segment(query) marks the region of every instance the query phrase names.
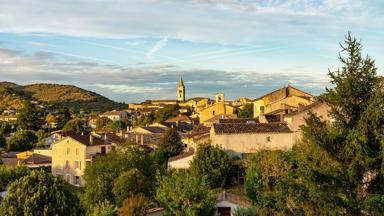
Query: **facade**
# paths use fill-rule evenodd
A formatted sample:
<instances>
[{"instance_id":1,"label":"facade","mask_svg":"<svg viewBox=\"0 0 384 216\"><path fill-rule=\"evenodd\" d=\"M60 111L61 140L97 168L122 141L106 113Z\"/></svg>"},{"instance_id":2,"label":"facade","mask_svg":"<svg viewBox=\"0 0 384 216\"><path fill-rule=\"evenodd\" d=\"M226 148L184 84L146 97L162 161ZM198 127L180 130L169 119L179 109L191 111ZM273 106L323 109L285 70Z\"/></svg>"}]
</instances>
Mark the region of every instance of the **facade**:
<instances>
[{"instance_id":1,"label":"facade","mask_svg":"<svg viewBox=\"0 0 384 216\"><path fill-rule=\"evenodd\" d=\"M190 164L193 159L195 155L195 149L191 148L188 151L176 156L169 158L168 163L168 168L173 169L177 169L179 170L184 169L188 169L190 166Z\"/></svg>"},{"instance_id":2,"label":"facade","mask_svg":"<svg viewBox=\"0 0 384 216\"><path fill-rule=\"evenodd\" d=\"M288 125L290 129L294 132L294 142L296 142L300 141L302 137L302 133L301 132L300 127L305 124L305 118L308 117L309 112L311 112L322 118L322 120L328 121L332 120L329 114L330 107L329 107L327 103L323 102L316 102L312 104L304 107L299 107L298 111L288 114L284 116L284 120Z\"/></svg>"},{"instance_id":3,"label":"facade","mask_svg":"<svg viewBox=\"0 0 384 216\"><path fill-rule=\"evenodd\" d=\"M119 121L127 118L128 116L126 111L117 111L116 110L112 111L106 112L100 115L100 117L105 117L113 121Z\"/></svg>"},{"instance_id":4,"label":"facade","mask_svg":"<svg viewBox=\"0 0 384 216\"><path fill-rule=\"evenodd\" d=\"M252 206L250 201L246 198L242 196L237 195L228 193L224 191L224 192L221 193L217 195L217 199L216 201L215 208L216 210L215 215L222 216L232 216L239 207L247 208Z\"/></svg>"},{"instance_id":5,"label":"facade","mask_svg":"<svg viewBox=\"0 0 384 216\"><path fill-rule=\"evenodd\" d=\"M203 109L199 111L199 117L200 123L202 123L214 117L219 115L223 115L234 114L235 110L235 108L230 105L226 103L225 98L223 93L217 93L215 97L215 103L214 103Z\"/></svg>"},{"instance_id":6,"label":"facade","mask_svg":"<svg viewBox=\"0 0 384 216\"><path fill-rule=\"evenodd\" d=\"M85 184L83 177L85 168L87 164L91 163L93 158L97 156L106 154L112 150L112 145L108 142L97 137L90 135L70 135L52 145L52 174L56 176L61 176L70 184L76 186L84 186Z\"/></svg>"},{"instance_id":7,"label":"facade","mask_svg":"<svg viewBox=\"0 0 384 216\"><path fill-rule=\"evenodd\" d=\"M213 125L210 132L211 144L221 146L229 155L241 157L247 154L253 153L264 150L290 150L293 145L293 133L285 123L255 123L252 122L248 123L222 123Z\"/></svg>"},{"instance_id":8,"label":"facade","mask_svg":"<svg viewBox=\"0 0 384 216\"><path fill-rule=\"evenodd\" d=\"M178 87L178 94L177 101L180 102L185 102L185 87L181 76Z\"/></svg>"},{"instance_id":9,"label":"facade","mask_svg":"<svg viewBox=\"0 0 384 216\"><path fill-rule=\"evenodd\" d=\"M268 114L276 114L274 115L285 114L297 110L299 106L305 106L313 103L313 96L310 94L288 85L288 86L277 90L267 94L254 100L254 117L258 117L259 115Z\"/></svg>"}]
</instances>

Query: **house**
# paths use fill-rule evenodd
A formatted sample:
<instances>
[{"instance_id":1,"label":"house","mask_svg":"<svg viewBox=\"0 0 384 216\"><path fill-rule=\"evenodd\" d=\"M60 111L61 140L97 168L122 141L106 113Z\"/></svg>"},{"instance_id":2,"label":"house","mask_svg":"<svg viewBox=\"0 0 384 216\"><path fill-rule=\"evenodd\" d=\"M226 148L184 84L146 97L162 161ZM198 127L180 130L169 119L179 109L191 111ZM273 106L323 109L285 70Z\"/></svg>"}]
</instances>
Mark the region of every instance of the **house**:
<instances>
[{"instance_id":1,"label":"house","mask_svg":"<svg viewBox=\"0 0 384 216\"><path fill-rule=\"evenodd\" d=\"M125 111L119 111L113 110L115 111L109 111L99 115L99 117L105 117L112 120L113 121L118 121L123 120L127 118L128 118L128 113Z\"/></svg>"},{"instance_id":2,"label":"house","mask_svg":"<svg viewBox=\"0 0 384 216\"><path fill-rule=\"evenodd\" d=\"M216 115L209 119L203 122L202 124L208 127L210 127L214 124L219 123L220 120L223 119L236 119L238 118L236 114L219 114L221 115Z\"/></svg>"},{"instance_id":3,"label":"house","mask_svg":"<svg viewBox=\"0 0 384 216\"><path fill-rule=\"evenodd\" d=\"M202 123L218 115L223 115L234 114L235 110L235 108L230 105L226 103L223 93L217 93L215 97L215 102L207 107L199 111L199 117L200 123Z\"/></svg>"},{"instance_id":4,"label":"house","mask_svg":"<svg viewBox=\"0 0 384 216\"><path fill-rule=\"evenodd\" d=\"M252 206L250 201L246 198L243 196L228 193L224 191L224 192L221 193L217 195L217 197L215 207L216 210L215 215L224 216L231 216L235 214L236 209L240 207L247 208Z\"/></svg>"},{"instance_id":5,"label":"house","mask_svg":"<svg viewBox=\"0 0 384 216\"><path fill-rule=\"evenodd\" d=\"M281 115L289 113L289 112L297 110L299 106L305 106L313 103L314 97L310 94L296 88L290 85L287 86L262 96L254 100L253 105L254 103L254 117L257 117L262 114L270 114Z\"/></svg>"},{"instance_id":6,"label":"house","mask_svg":"<svg viewBox=\"0 0 384 216\"><path fill-rule=\"evenodd\" d=\"M168 163L168 167L171 169L188 169L190 165L190 164L193 159L195 155L195 149L193 148L189 148L188 151L173 157L169 158Z\"/></svg>"},{"instance_id":7,"label":"house","mask_svg":"<svg viewBox=\"0 0 384 216\"><path fill-rule=\"evenodd\" d=\"M182 122L184 123L193 124L196 122L193 119L186 115L179 115L179 116L167 119L165 122L178 123Z\"/></svg>"},{"instance_id":8,"label":"house","mask_svg":"<svg viewBox=\"0 0 384 216\"><path fill-rule=\"evenodd\" d=\"M52 174L56 176L61 176L70 184L76 186L84 186L85 184L83 177L85 168L95 157L106 154L112 150L112 144L108 140L104 140L98 137L91 135L84 135L72 134L57 142L52 145Z\"/></svg>"},{"instance_id":9,"label":"house","mask_svg":"<svg viewBox=\"0 0 384 216\"><path fill-rule=\"evenodd\" d=\"M264 123L249 122L245 123L221 123L213 125L210 131L211 144L221 146L229 155L242 157L248 154L257 152L263 150L288 150L292 148L293 144L293 133L285 123Z\"/></svg>"},{"instance_id":10,"label":"house","mask_svg":"<svg viewBox=\"0 0 384 216\"><path fill-rule=\"evenodd\" d=\"M168 127L160 126L139 126L134 128L130 131L128 132L132 132L142 134L164 134L166 132L167 128Z\"/></svg>"},{"instance_id":11,"label":"house","mask_svg":"<svg viewBox=\"0 0 384 216\"><path fill-rule=\"evenodd\" d=\"M31 151L26 151L24 152L11 152L3 154L2 154L0 159L2 160L5 166L10 167L14 167L23 165L29 168L47 167L51 166L51 157L44 155L35 153Z\"/></svg>"},{"instance_id":12,"label":"house","mask_svg":"<svg viewBox=\"0 0 384 216\"><path fill-rule=\"evenodd\" d=\"M287 114L284 116L284 120L292 131L293 131L294 135L294 142L295 142L299 141L302 137L302 135L300 127L305 124L305 118L308 117L309 112L311 112L315 114L325 121L332 121L330 114L329 115L330 108L328 104L324 102L316 102L307 106L300 106L298 110L294 112Z\"/></svg>"}]
</instances>

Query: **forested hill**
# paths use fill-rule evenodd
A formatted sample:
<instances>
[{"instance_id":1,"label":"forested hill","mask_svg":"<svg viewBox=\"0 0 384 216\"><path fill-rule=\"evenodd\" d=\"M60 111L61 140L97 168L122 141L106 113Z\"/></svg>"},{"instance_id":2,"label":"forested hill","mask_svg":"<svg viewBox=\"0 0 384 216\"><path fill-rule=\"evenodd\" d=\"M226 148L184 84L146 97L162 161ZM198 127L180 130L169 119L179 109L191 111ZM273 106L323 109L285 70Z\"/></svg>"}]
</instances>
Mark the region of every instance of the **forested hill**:
<instances>
[{"instance_id":1,"label":"forested hill","mask_svg":"<svg viewBox=\"0 0 384 216\"><path fill-rule=\"evenodd\" d=\"M74 107L78 109L83 109L86 111L104 111L114 109L126 108L126 105L122 103L118 103L94 92L88 91L72 85L48 84L44 84L18 85L14 83L6 82L0 82L0 108L20 108L23 100L28 100L37 101L49 107L55 108L64 106L69 107Z\"/></svg>"}]
</instances>

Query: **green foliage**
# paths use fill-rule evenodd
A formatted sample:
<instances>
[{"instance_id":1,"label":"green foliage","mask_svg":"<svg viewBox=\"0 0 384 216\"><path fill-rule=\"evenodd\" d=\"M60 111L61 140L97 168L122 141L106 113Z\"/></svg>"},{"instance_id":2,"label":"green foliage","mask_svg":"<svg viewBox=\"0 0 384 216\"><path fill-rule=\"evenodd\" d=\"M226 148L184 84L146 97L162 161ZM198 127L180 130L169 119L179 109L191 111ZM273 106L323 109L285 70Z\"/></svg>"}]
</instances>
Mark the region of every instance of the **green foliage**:
<instances>
[{"instance_id":1,"label":"green foliage","mask_svg":"<svg viewBox=\"0 0 384 216\"><path fill-rule=\"evenodd\" d=\"M158 167L151 154L146 149L134 144L122 146L103 157L99 157L96 161L86 168L84 177L86 182L84 197L83 201L85 206L91 206L106 200L114 204L117 198L118 201L125 200L126 196L135 193L143 193L148 196L149 196L153 193L156 181L155 177ZM136 182L130 182L135 181L138 179L147 186L145 188L141 185L132 192L127 191L129 187L131 189Z\"/></svg>"},{"instance_id":2,"label":"green foliage","mask_svg":"<svg viewBox=\"0 0 384 216\"><path fill-rule=\"evenodd\" d=\"M3 189L5 189L8 185L14 181L19 179L29 174L30 172L30 171L27 167L23 166L18 166L14 168L8 168L4 165L0 165L0 190Z\"/></svg>"},{"instance_id":3,"label":"green foliage","mask_svg":"<svg viewBox=\"0 0 384 216\"><path fill-rule=\"evenodd\" d=\"M179 154L183 151L184 147L184 145L181 141L180 135L178 133L176 128L169 128L165 133L160 143L159 148L158 150L164 154L165 158L169 159L168 158Z\"/></svg>"},{"instance_id":4,"label":"green foliage","mask_svg":"<svg viewBox=\"0 0 384 216\"><path fill-rule=\"evenodd\" d=\"M86 214L89 216L117 216L118 210L114 205L107 201L103 202L100 202L95 205L92 209L91 213Z\"/></svg>"},{"instance_id":5,"label":"green foliage","mask_svg":"<svg viewBox=\"0 0 384 216\"><path fill-rule=\"evenodd\" d=\"M233 216L256 216L258 215L256 209L252 208L250 208L238 207L233 214Z\"/></svg>"},{"instance_id":6,"label":"green foliage","mask_svg":"<svg viewBox=\"0 0 384 216\"><path fill-rule=\"evenodd\" d=\"M254 105L252 103L248 103L244 105L243 109L239 112L238 116L241 118L253 118L254 113L252 112L254 112L253 107L254 109Z\"/></svg>"},{"instance_id":7,"label":"green foliage","mask_svg":"<svg viewBox=\"0 0 384 216\"><path fill-rule=\"evenodd\" d=\"M63 128L70 119L71 121L71 115L69 109L66 107L61 107L58 112L56 116L57 122L57 127L59 128Z\"/></svg>"},{"instance_id":8,"label":"green foliage","mask_svg":"<svg viewBox=\"0 0 384 216\"><path fill-rule=\"evenodd\" d=\"M77 119L72 119L68 121L65 125L62 130L65 131L71 131L75 132L79 134L83 133L87 133L89 129L86 126L86 124L84 120L76 118Z\"/></svg>"},{"instance_id":9,"label":"green foliage","mask_svg":"<svg viewBox=\"0 0 384 216\"><path fill-rule=\"evenodd\" d=\"M230 186L234 171L234 165L231 159L221 148L217 146L213 146L209 144L200 145L196 154L192 161L189 169L192 175L200 178L205 176L208 184L211 188L224 187Z\"/></svg>"},{"instance_id":10,"label":"green foliage","mask_svg":"<svg viewBox=\"0 0 384 216\"><path fill-rule=\"evenodd\" d=\"M160 177L159 184L156 191L156 197L159 202L165 209L167 215L184 216L209 216L213 215L214 199L205 178L198 178L183 172L171 172L171 174Z\"/></svg>"},{"instance_id":11,"label":"green foliage","mask_svg":"<svg viewBox=\"0 0 384 216\"><path fill-rule=\"evenodd\" d=\"M113 121L115 122L110 122L107 126L107 128L113 131L118 131L125 130L127 129L127 125L126 122L122 121Z\"/></svg>"},{"instance_id":12,"label":"green foliage","mask_svg":"<svg viewBox=\"0 0 384 216\"><path fill-rule=\"evenodd\" d=\"M99 129L103 129L107 128L107 126L111 123L112 123L114 122L110 119L106 117L98 117L96 123L96 127Z\"/></svg>"},{"instance_id":13,"label":"green foliage","mask_svg":"<svg viewBox=\"0 0 384 216\"><path fill-rule=\"evenodd\" d=\"M6 147L6 139L5 139L3 134L1 132L0 135L0 149Z\"/></svg>"},{"instance_id":14,"label":"green foliage","mask_svg":"<svg viewBox=\"0 0 384 216\"><path fill-rule=\"evenodd\" d=\"M180 113L179 109L180 109L179 105L177 104L173 104L175 105L168 105L163 108L159 110L155 113L154 118L155 122L161 122L173 117L177 117Z\"/></svg>"},{"instance_id":15,"label":"green foliage","mask_svg":"<svg viewBox=\"0 0 384 216\"><path fill-rule=\"evenodd\" d=\"M23 103L23 107L19 112L17 116L17 123L19 128L25 130L32 130L36 131L40 129L42 124L43 124L43 120L41 118L41 114L35 106L30 103L30 102L27 101Z\"/></svg>"},{"instance_id":16,"label":"green foliage","mask_svg":"<svg viewBox=\"0 0 384 216\"><path fill-rule=\"evenodd\" d=\"M131 196L136 194L143 193L149 194L148 188L151 183L147 181L149 180L138 170L139 169L133 168L120 174L120 176L115 180L114 185L112 191L113 193L116 197L116 202L120 207L124 199Z\"/></svg>"},{"instance_id":17,"label":"green foliage","mask_svg":"<svg viewBox=\"0 0 384 216\"><path fill-rule=\"evenodd\" d=\"M134 122L134 126L144 126L152 124L154 122L154 118L153 114L146 114L139 116Z\"/></svg>"},{"instance_id":18,"label":"green foliage","mask_svg":"<svg viewBox=\"0 0 384 216\"><path fill-rule=\"evenodd\" d=\"M45 122L46 120L46 122L51 124L52 123L56 123L57 120L55 115L51 113L49 113L46 117Z\"/></svg>"},{"instance_id":19,"label":"green foliage","mask_svg":"<svg viewBox=\"0 0 384 216\"><path fill-rule=\"evenodd\" d=\"M14 132L15 127L13 126L16 126L9 122L0 122L0 134L9 134L13 132Z\"/></svg>"},{"instance_id":20,"label":"green foliage","mask_svg":"<svg viewBox=\"0 0 384 216\"><path fill-rule=\"evenodd\" d=\"M124 200L123 205L119 210L119 215L124 216L146 216L147 214L148 205L148 201L142 194L138 194L130 197Z\"/></svg>"},{"instance_id":21,"label":"green foliage","mask_svg":"<svg viewBox=\"0 0 384 216\"><path fill-rule=\"evenodd\" d=\"M0 213L5 216L24 215L42 215L46 216L51 215L80 215L81 211L77 198L70 191L67 184L60 178L55 177L50 174L40 170L33 170L30 174L17 180L10 185L8 194L1 204L0 209Z\"/></svg>"},{"instance_id":22,"label":"green foliage","mask_svg":"<svg viewBox=\"0 0 384 216\"><path fill-rule=\"evenodd\" d=\"M35 133L38 139L37 147L38 146L43 146L45 143L45 139L48 135L48 134L45 130L41 129L39 130Z\"/></svg>"},{"instance_id":23,"label":"green foliage","mask_svg":"<svg viewBox=\"0 0 384 216\"><path fill-rule=\"evenodd\" d=\"M23 151L31 149L35 146L33 145L36 144L38 140L38 138L33 131L27 130L20 130L16 132L12 135L12 136L8 142L7 151Z\"/></svg>"},{"instance_id":24,"label":"green foliage","mask_svg":"<svg viewBox=\"0 0 384 216\"><path fill-rule=\"evenodd\" d=\"M296 148L290 153L264 153L266 156L256 158L249 163L246 186L247 195L252 199L263 214L343 215L382 215L384 203L382 198L384 194L383 150L384 142L384 93L380 86L380 81L376 74L376 69L373 60L368 57L363 58L361 54L361 44L348 34L342 51L347 53L346 57L340 56L343 67L334 72L330 72L331 82L335 87L328 89L320 98L329 104L331 110L332 122L327 122L311 113L306 120L306 125L301 128L304 136L303 143L298 144Z\"/></svg>"}]
</instances>

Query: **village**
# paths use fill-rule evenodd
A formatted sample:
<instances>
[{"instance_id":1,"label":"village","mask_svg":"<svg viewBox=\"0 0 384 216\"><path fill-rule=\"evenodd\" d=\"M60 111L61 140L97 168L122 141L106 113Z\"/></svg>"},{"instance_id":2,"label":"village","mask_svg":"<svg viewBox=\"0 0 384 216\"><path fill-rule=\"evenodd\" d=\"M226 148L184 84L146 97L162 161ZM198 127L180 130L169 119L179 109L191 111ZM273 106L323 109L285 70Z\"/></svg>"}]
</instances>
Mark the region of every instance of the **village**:
<instances>
[{"instance_id":1,"label":"village","mask_svg":"<svg viewBox=\"0 0 384 216\"><path fill-rule=\"evenodd\" d=\"M327 103L316 100L315 96L289 85L254 99L242 98L232 101L225 101L225 93L217 93L212 101L209 97L191 98L186 98L186 87L181 77L176 90L177 99L173 100L153 100L138 104L129 104L126 110L114 110L102 113L95 118L87 118L87 125L91 130L88 134L78 133L74 131L54 130L56 122L50 122L53 131L45 137L43 145L23 152L10 151L2 154L0 158L7 167L24 166L31 168L44 167L49 168L54 176L61 176L70 184L76 187L84 187L86 183L84 179L84 171L92 162L114 150L124 143L134 143L155 152L165 134L170 129L176 130L180 136L183 144L183 151L168 159L168 169L187 170L200 145L208 143L221 148L231 157L243 159L248 155L265 150L290 150L301 138L300 126L304 124L309 112L315 113L326 121L330 121L329 108ZM140 125L129 124L123 129L113 130L100 126L102 121L120 122L125 121L136 122L140 119L147 118L160 110L176 106L177 114L162 121L156 122L145 122ZM217 212L223 212L230 208L233 213L237 206L250 205L245 197L230 194L218 195L222 200L216 204ZM15 121L17 113L10 111L4 111L3 121ZM158 208L154 210L153 216L163 210Z\"/></svg>"}]
</instances>

